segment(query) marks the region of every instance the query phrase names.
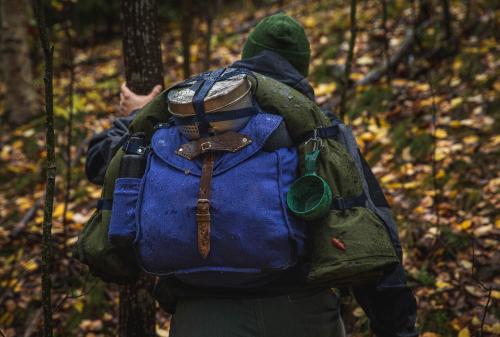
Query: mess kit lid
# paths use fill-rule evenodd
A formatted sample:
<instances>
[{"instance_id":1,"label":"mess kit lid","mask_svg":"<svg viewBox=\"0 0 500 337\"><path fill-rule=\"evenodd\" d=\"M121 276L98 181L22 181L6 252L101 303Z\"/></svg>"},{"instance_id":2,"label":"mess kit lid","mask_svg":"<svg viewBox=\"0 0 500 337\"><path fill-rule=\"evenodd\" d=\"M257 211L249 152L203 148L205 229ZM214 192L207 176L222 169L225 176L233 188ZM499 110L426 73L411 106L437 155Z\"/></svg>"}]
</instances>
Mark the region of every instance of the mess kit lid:
<instances>
[{"instance_id":1,"label":"mess kit lid","mask_svg":"<svg viewBox=\"0 0 500 337\"><path fill-rule=\"evenodd\" d=\"M250 94L251 84L245 74L238 74L233 77L216 82L210 90L204 100L205 108L205 113L212 113L218 111L225 110L224 108L232 106L239 102L241 106L242 101L250 101L243 99ZM183 117L193 116L195 113L192 101L195 91L188 87L184 87L171 90L168 94L168 109L174 116ZM248 107L248 103L244 103L244 107ZM242 108L240 105L238 108Z\"/></svg>"}]
</instances>

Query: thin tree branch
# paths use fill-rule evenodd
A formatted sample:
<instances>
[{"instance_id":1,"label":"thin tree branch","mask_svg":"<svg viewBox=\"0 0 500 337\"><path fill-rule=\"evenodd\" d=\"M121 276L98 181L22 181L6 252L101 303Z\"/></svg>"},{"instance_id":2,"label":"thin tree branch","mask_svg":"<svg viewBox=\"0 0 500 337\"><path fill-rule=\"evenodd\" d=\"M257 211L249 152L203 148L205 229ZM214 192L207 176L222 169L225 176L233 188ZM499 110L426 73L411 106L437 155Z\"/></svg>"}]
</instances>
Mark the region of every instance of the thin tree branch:
<instances>
[{"instance_id":1,"label":"thin tree branch","mask_svg":"<svg viewBox=\"0 0 500 337\"><path fill-rule=\"evenodd\" d=\"M44 320L43 327L43 337L52 337L52 318L51 295L51 265L52 253L51 249L52 241L51 235L54 200L56 171L55 150L54 118L53 113L53 56L54 48L49 42L44 10L42 0L32 0L32 4L34 11L37 23L41 45L43 50L44 58L45 109L46 115L46 144L47 158L46 181L44 212L44 220L42 230L42 304Z\"/></svg>"}]
</instances>

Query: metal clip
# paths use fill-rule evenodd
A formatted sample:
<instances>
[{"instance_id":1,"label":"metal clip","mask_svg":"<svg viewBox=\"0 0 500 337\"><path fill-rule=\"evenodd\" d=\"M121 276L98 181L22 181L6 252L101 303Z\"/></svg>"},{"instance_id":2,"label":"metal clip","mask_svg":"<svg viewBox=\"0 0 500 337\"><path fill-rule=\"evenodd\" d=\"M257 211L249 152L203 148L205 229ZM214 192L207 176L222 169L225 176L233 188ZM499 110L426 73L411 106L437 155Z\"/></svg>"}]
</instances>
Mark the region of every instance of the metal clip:
<instances>
[{"instance_id":1,"label":"metal clip","mask_svg":"<svg viewBox=\"0 0 500 337\"><path fill-rule=\"evenodd\" d=\"M313 132L313 136L307 140L304 144L306 147L311 141L313 146L312 152L313 151L317 151L322 149L324 145L323 144L322 138L318 136L318 129L314 129Z\"/></svg>"}]
</instances>

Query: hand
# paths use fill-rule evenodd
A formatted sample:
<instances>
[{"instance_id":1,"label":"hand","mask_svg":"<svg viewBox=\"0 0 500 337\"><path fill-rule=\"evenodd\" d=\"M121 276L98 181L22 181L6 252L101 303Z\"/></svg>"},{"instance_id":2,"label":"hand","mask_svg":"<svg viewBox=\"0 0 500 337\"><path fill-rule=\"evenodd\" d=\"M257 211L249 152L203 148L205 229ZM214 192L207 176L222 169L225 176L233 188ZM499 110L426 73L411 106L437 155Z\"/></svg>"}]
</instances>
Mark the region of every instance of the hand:
<instances>
[{"instance_id":1,"label":"hand","mask_svg":"<svg viewBox=\"0 0 500 337\"><path fill-rule=\"evenodd\" d=\"M162 88L160 85L155 86L152 90L148 95L138 95L131 91L126 85L126 83L121 84L120 97L120 102L119 109L121 114L125 115L129 115L133 111L141 108L152 100L161 92Z\"/></svg>"}]
</instances>

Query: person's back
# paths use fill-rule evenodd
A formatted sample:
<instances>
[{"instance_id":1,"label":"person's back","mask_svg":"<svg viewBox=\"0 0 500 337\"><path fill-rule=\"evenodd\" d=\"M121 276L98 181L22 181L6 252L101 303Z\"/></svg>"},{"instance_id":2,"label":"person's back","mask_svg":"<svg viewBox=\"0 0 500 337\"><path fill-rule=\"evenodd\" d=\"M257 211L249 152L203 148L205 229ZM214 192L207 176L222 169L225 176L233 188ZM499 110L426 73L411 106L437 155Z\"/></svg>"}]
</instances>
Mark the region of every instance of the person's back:
<instances>
[{"instance_id":1,"label":"person's back","mask_svg":"<svg viewBox=\"0 0 500 337\"><path fill-rule=\"evenodd\" d=\"M172 277L161 277L155 289L155 296L164 309L174 314L171 329L171 337L269 336L295 336L300 337L319 336L344 336L344 330L340 315L337 295L328 288L308 285L306 279L309 262L307 256L299 264L284 273L275 280L263 286L246 290L194 287ZM309 43L303 29L298 22L282 13L263 19L250 35L243 49L242 60L235 63L231 67L246 69L275 79L297 90L314 102L314 93L306 78L310 59ZM374 330L378 336L417 336L414 325L416 306L412 293L405 285L404 273L400 264L390 275L386 275L379 283L360 286L353 289L355 296L370 318ZM114 129L96 138L90 145L87 163L87 174L92 181L100 182L110 157L126 135L126 129L131 117L116 124ZM122 103L128 98L122 97Z\"/></svg>"}]
</instances>

